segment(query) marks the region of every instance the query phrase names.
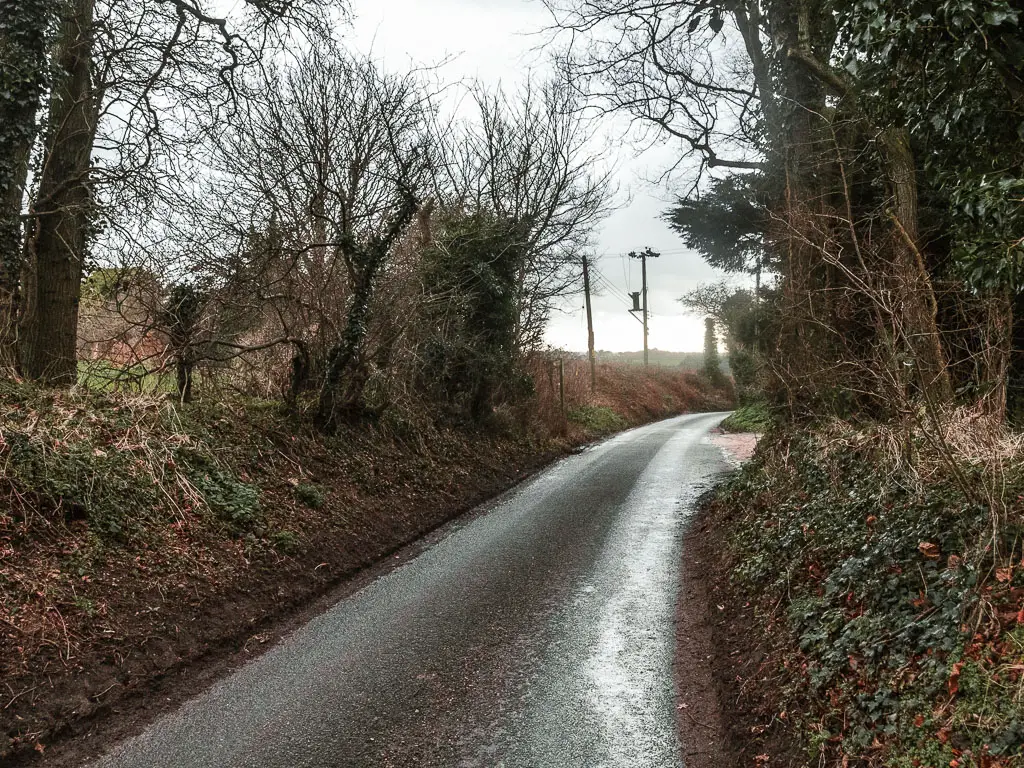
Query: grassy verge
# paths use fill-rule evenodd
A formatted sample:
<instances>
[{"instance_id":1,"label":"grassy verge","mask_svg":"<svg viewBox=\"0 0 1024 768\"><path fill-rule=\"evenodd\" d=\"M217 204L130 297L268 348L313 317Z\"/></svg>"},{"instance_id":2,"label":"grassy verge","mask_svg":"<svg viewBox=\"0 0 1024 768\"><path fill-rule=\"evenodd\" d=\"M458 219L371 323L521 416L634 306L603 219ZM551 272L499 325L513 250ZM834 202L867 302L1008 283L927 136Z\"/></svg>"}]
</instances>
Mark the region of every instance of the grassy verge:
<instances>
[{"instance_id":1,"label":"grassy verge","mask_svg":"<svg viewBox=\"0 0 1024 768\"><path fill-rule=\"evenodd\" d=\"M818 766L1024 766L1024 481L1019 438L960 420L946 426L950 441L941 452L919 434L907 436L881 427L866 429L837 424L806 434L776 434L762 444L755 459L719 490L713 505L728 524L728 555L738 602L748 601L757 608L750 645L771 648L741 694L770 704L746 739L765 745L755 753L789 744L770 764Z\"/></svg>"},{"instance_id":2,"label":"grassy verge","mask_svg":"<svg viewBox=\"0 0 1024 768\"><path fill-rule=\"evenodd\" d=\"M593 396L579 394L574 368L568 367L571 419L562 418L548 391L518 417L497 414L489 430L450 430L423 416L389 412L380 422L324 437L274 403L246 400L180 406L174 398L79 390L59 393L0 380L0 725L0 762L28 761L69 730L118 710L118 719L130 715L132 702L152 698L153 685L209 654L263 643L272 620L510 485L573 446L618 429L687 410L721 410L728 398L691 374L645 376L635 371L605 371L607 387Z\"/></svg>"},{"instance_id":3,"label":"grassy verge","mask_svg":"<svg viewBox=\"0 0 1024 768\"><path fill-rule=\"evenodd\" d=\"M775 425L775 417L764 403L754 402L740 406L721 423L720 428L726 432L743 433L757 433L762 434L770 430Z\"/></svg>"}]
</instances>

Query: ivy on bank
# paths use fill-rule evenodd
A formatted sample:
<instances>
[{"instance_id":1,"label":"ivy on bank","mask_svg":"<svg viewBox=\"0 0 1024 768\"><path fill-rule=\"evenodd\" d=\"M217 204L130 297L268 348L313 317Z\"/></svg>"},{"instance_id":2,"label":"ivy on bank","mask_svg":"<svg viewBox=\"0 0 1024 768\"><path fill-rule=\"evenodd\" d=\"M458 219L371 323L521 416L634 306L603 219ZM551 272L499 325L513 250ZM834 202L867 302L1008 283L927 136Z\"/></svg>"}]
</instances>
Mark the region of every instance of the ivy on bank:
<instances>
[{"instance_id":1,"label":"ivy on bank","mask_svg":"<svg viewBox=\"0 0 1024 768\"><path fill-rule=\"evenodd\" d=\"M759 600L766 627L776 618L797 641L787 658L778 660L789 683L777 704L796 724L811 765L824 755L837 761L859 759L896 766L937 765L1019 765L1024 758L1024 700L1016 689L1024 677L1024 623L1017 611L1024 588L1024 569L1004 565L1021 562L1021 539L1024 534L1024 471L1017 469L1003 479L1010 504L994 541L990 509L967 499L959 486L939 472L922 482L919 468L884 455L878 435L778 436L760 449L758 457L720 491L716 501L740 512L732 543L737 584ZM970 481L982 482L979 469L968 469ZM928 448L912 445L911 456Z\"/></svg>"}]
</instances>

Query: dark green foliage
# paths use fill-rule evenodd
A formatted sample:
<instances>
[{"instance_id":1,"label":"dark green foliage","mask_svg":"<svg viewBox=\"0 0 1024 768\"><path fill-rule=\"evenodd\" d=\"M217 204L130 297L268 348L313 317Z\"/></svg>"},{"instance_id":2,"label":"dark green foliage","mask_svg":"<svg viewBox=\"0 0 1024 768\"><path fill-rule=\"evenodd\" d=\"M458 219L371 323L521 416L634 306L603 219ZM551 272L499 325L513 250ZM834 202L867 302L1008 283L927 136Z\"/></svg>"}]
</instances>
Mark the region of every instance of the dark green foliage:
<instances>
[{"instance_id":1,"label":"dark green foliage","mask_svg":"<svg viewBox=\"0 0 1024 768\"><path fill-rule=\"evenodd\" d=\"M741 406L722 422L721 428L728 432L743 432L766 433L776 424L776 418L765 402L755 401Z\"/></svg>"},{"instance_id":2,"label":"dark green foliage","mask_svg":"<svg viewBox=\"0 0 1024 768\"><path fill-rule=\"evenodd\" d=\"M767 205L769 198L766 179L760 175L746 174L729 176L712 181L709 192L696 199L681 199L665 213L664 218L681 237L687 246L700 252L708 263L727 272L754 272L759 266L767 269L764 236L769 220Z\"/></svg>"},{"instance_id":3,"label":"dark green foliage","mask_svg":"<svg viewBox=\"0 0 1024 768\"><path fill-rule=\"evenodd\" d=\"M274 548L283 554L290 555L298 553L300 541L298 536L294 531L286 530L279 530L270 534L270 541Z\"/></svg>"},{"instance_id":4,"label":"dark green foliage","mask_svg":"<svg viewBox=\"0 0 1024 768\"><path fill-rule=\"evenodd\" d=\"M311 508L316 509L322 507L325 501L325 491L321 486L310 483L299 483L295 488L295 497L302 503Z\"/></svg>"},{"instance_id":5,"label":"dark green foliage","mask_svg":"<svg viewBox=\"0 0 1024 768\"><path fill-rule=\"evenodd\" d=\"M56 9L55 0L0 0L0 288L10 290L17 285L22 256L21 247L22 224L19 217L30 149L37 132L36 114L46 83L46 36Z\"/></svg>"},{"instance_id":6,"label":"dark green foliage","mask_svg":"<svg viewBox=\"0 0 1024 768\"><path fill-rule=\"evenodd\" d=\"M433 246L424 252L424 285L431 333L426 340L421 378L427 392L459 415L478 423L485 420L500 400L520 398L529 393L532 383L517 366L516 332L519 320L516 298L517 278L524 265L525 248L517 227L483 212L468 215L454 215L447 219Z\"/></svg>"},{"instance_id":7,"label":"dark green foliage","mask_svg":"<svg viewBox=\"0 0 1024 768\"><path fill-rule=\"evenodd\" d=\"M1024 284L1024 247L1020 241L1024 228L1024 37L1020 5L1009 0L849 0L838 5L847 49L846 67L861 81L864 104L878 122L909 127L923 162L926 203L937 209L929 214L949 232L954 270L979 292L1018 291Z\"/></svg>"},{"instance_id":8,"label":"dark green foliage","mask_svg":"<svg viewBox=\"0 0 1024 768\"><path fill-rule=\"evenodd\" d=\"M33 440L19 432L7 432L6 473L13 483L36 497L41 512L62 515L62 523L83 518L98 536L109 539L123 539L144 526L160 507L160 493L151 476L140 470L134 454L112 448L99 450L92 441L84 440L54 449L41 440Z\"/></svg>"},{"instance_id":9,"label":"dark green foliage","mask_svg":"<svg viewBox=\"0 0 1024 768\"><path fill-rule=\"evenodd\" d=\"M205 455L179 450L179 462L188 472L191 482L201 492L206 503L212 512L233 530L238 533L251 527L261 519L260 492L257 486L242 481L226 470L218 466Z\"/></svg>"},{"instance_id":10,"label":"dark green foliage","mask_svg":"<svg viewBox=\"0 0 1024 768\"><path fill-rule=\"evenodd\" d=\"M180 398L184 402L190 402L192 394L193 372L199 357L198 338L199 325L207 299L206 292L193 284L184 282L173 285L158 317L158 321L167 335L170 349L175 359L177 385Z\"/></svg>"},{"instance_id":11,"label":"dark green foliage","mask_svg":"<svg viewBox=\"0 0 1024 768\"><path fill-rule=\"evenodd\" d=\"M160 316L162 323L170 337L172 345L176 347L187 345L201 314L206 297L201 289L190 283L176 283L170 289Z\"/></svg>"}]
</instances>

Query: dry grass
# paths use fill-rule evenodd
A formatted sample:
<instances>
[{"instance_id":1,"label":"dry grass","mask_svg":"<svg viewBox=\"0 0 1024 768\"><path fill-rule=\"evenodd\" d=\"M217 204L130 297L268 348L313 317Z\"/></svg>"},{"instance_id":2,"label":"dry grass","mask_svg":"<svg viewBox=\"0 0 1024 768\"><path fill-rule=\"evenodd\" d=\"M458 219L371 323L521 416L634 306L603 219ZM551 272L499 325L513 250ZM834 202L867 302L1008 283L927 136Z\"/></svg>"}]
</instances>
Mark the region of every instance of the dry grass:
<instances>
[{"instance_id":1,"label":"dry grass","mask_svg":"<svg viewBox=\"0 0 1024 768\"><path fill-rule=\"evenodd\" d=\"M645 370L641 367L612 364L599 364L596 368L596 390L591 390L589 363L584 359L567 356L563 358L565 412L569 413L584 406L610 409L627 423L633 425L686 412L728 410L733 407L733 394L730 388L717 388L692 370L657 368ZM535 356L529 362L529 371L535 382L537 397L535 416L553 434L564 434L573 427L566 422L561 409L557 355Z\"/></svg>"}]
</instances>

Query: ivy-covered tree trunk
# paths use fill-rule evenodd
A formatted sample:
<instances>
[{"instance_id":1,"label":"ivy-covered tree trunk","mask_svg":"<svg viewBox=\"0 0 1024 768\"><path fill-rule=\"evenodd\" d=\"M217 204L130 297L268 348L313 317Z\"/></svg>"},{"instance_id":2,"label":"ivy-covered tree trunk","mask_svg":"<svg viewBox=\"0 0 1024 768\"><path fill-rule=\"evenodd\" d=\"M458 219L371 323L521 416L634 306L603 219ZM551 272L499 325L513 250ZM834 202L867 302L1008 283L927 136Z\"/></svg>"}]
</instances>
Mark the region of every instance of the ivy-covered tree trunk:
<instances>
[{"instance_id":1,"label":"ivy-covered tree trunk","mask_svg":"<svg viewBox=\"0 0 1024 768\"><path fill-rule=\"evenodd\" d=\"M37 130L36 118L45 82L46 60L46 33L53 7L53 0L0 0L0 369L17 367L17 320L23 252L22 212L30 153Z\"/></svg>"},{"instance_id":2,"label":"ivy-covered tree trunk","mask_svg":"<svg viewBox=\"0 0 1024 768\"><path fill-rule=\"evenodd\" d=\"M708 317L705 321L704 354L704 372L710 381L716 384L721 381L722 375L718 345L718 340L716 330L716 323L714 318Z\"/></svg>"},{"instance_id":3,"label":"ivy-covered tree trunk","mask_svg":"<svg viewBox=\"0 0 1024 768\"><path fill-rule=\"evenodd\" d=\"M365 368L361 361L364 342L367 334L375 283L389 253L419 209L418 201L408 192L383 236L374 238L368 245L357 245L349 241L345 247L349 249L355 279L345 328L339 341L329 352L325 379L320 395L316 419L317 427L326 432L334 430L340 420L349 419L361 411L362 398L367 378Z\"/></svg>"},{"instance_id":4,"label":"ivy-covered tree trunk","mask_svg":"<svg viewBox=\"0 0 1024 768\"><path fill-rule=\"evenodd\" d=\"M90 165L96 127L96 113L91 72L92 61L94 0L69 0L64 8L54 57L55 63L42 168L27 241L26 290L20 350L23 373L30 378L56 385L72 385L77 379L76 343L80 293L92 207Z\"/></svg>"},{"instance_id":5,"label":"ivy-covered tree trunk","mask_svg":"<svg viewBox=\"0 0 1024 768\"><path fill-rule=\"evenodd\" d=\"M339 419L351 417L355 406L361 398L364 381L360 375L351 376L367 332L374 281L377 270L375 263L368 263L358 278L353 292L345 329L339 342L330 350L325 379L318 405L316 423L323 431L332 431L337 425ZM347 387L342 391L347 374L349 379Z\"/></svg>"}]
</instances>

